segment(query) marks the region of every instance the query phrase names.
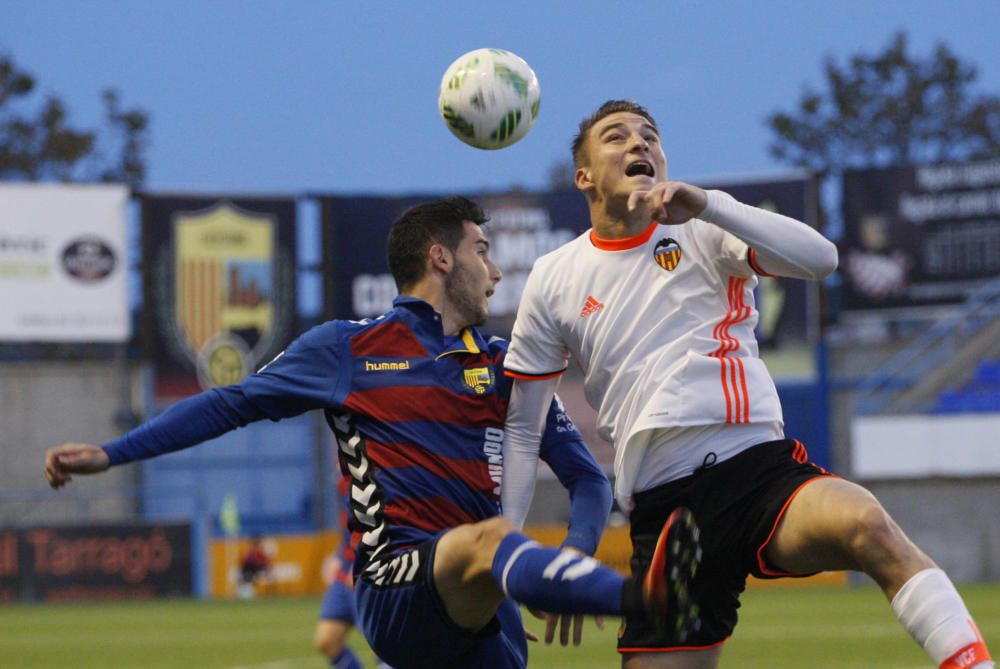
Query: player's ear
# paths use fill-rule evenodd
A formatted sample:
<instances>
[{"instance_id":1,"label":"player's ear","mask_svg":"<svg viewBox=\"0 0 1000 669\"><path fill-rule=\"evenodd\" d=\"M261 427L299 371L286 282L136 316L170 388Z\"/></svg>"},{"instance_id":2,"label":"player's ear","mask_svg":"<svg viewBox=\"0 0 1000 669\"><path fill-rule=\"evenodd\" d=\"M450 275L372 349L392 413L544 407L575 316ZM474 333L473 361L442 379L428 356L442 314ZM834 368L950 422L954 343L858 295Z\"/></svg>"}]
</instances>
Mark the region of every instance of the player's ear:
<instances>
[{"instance_id":1,"label":"player's ear","mask_svg":"<svg viewBox=\"0 0 1000 669\"><path fill-rule=\"evenodd\" d=\"M576 170L574 177L574 182L577 188L582 191L586 191L593 187L593 183L590 170L584 167L581 167Z\"/></svg>"},{"instance_id":2,"label":"player's ear","mask_svg":"<svg viewBox=\"0 0 1000 669\"><path fill-rule=\"evenodd\" d=\"M451 253L446 247L441 244L432 244L428 252L430 266L444 273L448 273L452 270L453 258Z\"/></svg>"}]
</instances>

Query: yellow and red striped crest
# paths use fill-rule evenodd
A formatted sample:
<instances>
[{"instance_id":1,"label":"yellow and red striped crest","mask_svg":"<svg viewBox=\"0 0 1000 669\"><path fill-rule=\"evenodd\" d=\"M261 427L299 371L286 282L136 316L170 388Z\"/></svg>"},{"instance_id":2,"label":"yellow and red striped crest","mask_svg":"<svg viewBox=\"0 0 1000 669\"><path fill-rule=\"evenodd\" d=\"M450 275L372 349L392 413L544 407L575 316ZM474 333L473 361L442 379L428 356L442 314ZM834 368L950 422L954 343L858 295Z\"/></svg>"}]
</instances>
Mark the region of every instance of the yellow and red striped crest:
<instances>
[{"instance_id":1,"label":"yellow and red striped crest","mask_svg":"<svg viewBox=\"0 0 1000 669\"><path fill-rule=\"evenodd\" d=\"M654 259L659 266L668 271L673 271L678 265L682 256L682 252L681 248L677 242L671 238L667 238L659 241L654 249Z\"/></svg>"},{"instance_id":2,"label":"yellow and red striped crest","mask_svg":"<svg viewBox=\"0 0 1000 669\"><path fill-rule=\"evenodd\" d=\"M178 332L197 367L200 381L204 387L238 382L249 372L254 361L250 352L271 336L273 327L273 267L275 259L274 222L271 215L245 211L227 202L202 211L175 215L175 314Z\"/></svg>"}]
</instances>

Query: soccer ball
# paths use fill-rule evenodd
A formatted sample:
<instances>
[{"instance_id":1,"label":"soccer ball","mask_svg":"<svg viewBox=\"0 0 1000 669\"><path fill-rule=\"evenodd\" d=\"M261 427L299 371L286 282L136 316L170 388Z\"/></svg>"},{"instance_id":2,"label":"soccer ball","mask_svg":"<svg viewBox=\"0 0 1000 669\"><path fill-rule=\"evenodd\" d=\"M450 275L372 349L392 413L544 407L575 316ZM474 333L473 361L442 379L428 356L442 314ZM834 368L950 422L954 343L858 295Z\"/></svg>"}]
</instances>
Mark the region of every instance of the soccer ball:
<instances>
[{"instance_id":1,"label":"soccer ball","mask_svg":"<svg viewBox=\"0 0 1000 669\"><path fill-rule=\"evenodd\" d=\"M538 115L540 100L540 88L535 74L525 61L509 51L489 48L471 51L456 59L445 72L441 83L439 99L439 111L450 131L462 141L476 148L492 150L510 146L526 135L533 125Z\"/></svg>"}]
</instances>

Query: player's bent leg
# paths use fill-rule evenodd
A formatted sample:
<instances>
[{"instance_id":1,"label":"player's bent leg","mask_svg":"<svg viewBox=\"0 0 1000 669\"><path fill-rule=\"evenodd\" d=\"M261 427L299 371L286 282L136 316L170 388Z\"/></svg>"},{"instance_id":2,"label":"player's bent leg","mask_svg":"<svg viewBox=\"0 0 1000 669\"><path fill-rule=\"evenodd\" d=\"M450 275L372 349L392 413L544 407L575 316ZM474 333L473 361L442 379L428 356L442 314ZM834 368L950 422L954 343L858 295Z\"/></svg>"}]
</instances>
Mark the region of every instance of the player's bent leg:
<instances>
[{"instance_id":1,"label":"player's bent leg","mask_svg":"<svg viewBox=\"0 0 1000 669\"><path fill-rule=\"evenodd\" d=\"M439 539L434 556L433 573L435 586L449 616L458 626L471 630L478 630L490 621L505 596L492 576L493 557L502 539L514 530L513 526L503 518L497 517L477 523L459 526L448 531Z\"/></svg>"},{"instance_id":2,"label":"player's bent leg","mask_svg":"<svg viewBox=\"0 0 1000 669\"><path fill-rule=\"evenodd\" d=\"M870 492L857 484L835 477L820 477L809 481L801 487L789 502L764 552L768 562L791 574L805 574L826 570L859 570L871 576L891 599L908 579L921 570L934 567L934 563L913 544Z\"/></svg>"},{"instance_id":3,"label":"player's bent leg","mask_svg":"<svg viewBox=\"0 0 1000 669\"><path fill-rule=\"evenodd\" d=\"M459 559L457 544L445 549L444 560L436 561L439 545L448 531L414 547L392 552L369 561L361 570L355 584L357 624L377 656L394 667L434 667L481 666L487 669L523 669L526 662L527 648L518 607L512 602L500 599L500 605L490 607L480 616L487 621L478 626L456 613L456 603L467 605L482 591L470 587L464 599L454 594L469 571L469 562ZM466 582L478 584L482 579L468 578ZM450 599L451 605L445 604L442 589ZM444 587L438 587L435 571Z\"/></svg>"},{"instance_id":4,"label":"player's bent leg","mask_svg":"<svg viewBox=\"0 0 1000 669\"><path fill-rule=\"evenodd\" d=\"M812 480L799 489L788 504L764 550L767 561L794 575L823 570L857 569L871 576L883 590L904 627L942 669L993 667L984 642L961 598L945 574L910 540L869 491L855 484L832 476Z\"/></svg>"},{"instance_id":5,"label":"player's bent leg","mask_svg":"<svg viewBox=\"0 0 1000 669\"><path fill-rule=\"evenodd\" d=\"M642 610L645 606L639 584L630 583L628 602L624 602L626 580L615 571L576 551L543 546L518 531L507 521L499 517L449 530L439 541L434 564L435 583L448 611L456 623L474 629L486 622L505 595L532 608L553 613L577 613L599 615L621 615L626 604Z\"/></svg>"},{"instance_id":6,"label":"player's bent leg","mask_svg":"<svg viewBox=\"0 0 1000 669\"><path fill-rule=\"evenodd\" d=\"M626 615L647 619L656 607L666 608L665 614L652 616L672 622L682 610L676 610L684 598L655 593L663 588L651 587L650 580L627 579L591 557L570 549L559 549L543 546L517 531L509 522L500 517L458 527L443 534L438 541L433 564L435 588L451 620L464 629L477 630L488 624L505 595L531 608L552 613ZM673 539L663 544L689 557L685 561L676 555L660 560L658 569L664 570L663 578L651 580L653 585L663 585L668 592L676 588L686 589L700 554L695 523L672 523L668 520L661 533ZM673 576L674 566L690 564L691 571Z\"/></svg>"},{"instance_id":7,"label":"player's bent leg","mask_svg":"<svg viewBox=\"0 0 1000 669\"><path fill-rule=\"evenodd\" d=\"M647 653L627 653L622 656L622 669L714 669L718 666L722 651L722 646L702 650Z\"/></svg>"},{"instance_id":8,"label":"player's bent leg","mask_svg":"<svg viewBox=\"0 0 1000 669\"><path fill-rule=\"evenodd\" d=\"M555 613L606 615L621 615L627 610L645 615L647 602L640 583L626 578L592 558L571 549L560 549L543 546L517 531L509 522L500 517L478 523L459 527L442 534L434 561L434 577L438 592L454 622L469 629L476 629L486 623L505 595L534 609Z\"/></svg>"}]
</instances>

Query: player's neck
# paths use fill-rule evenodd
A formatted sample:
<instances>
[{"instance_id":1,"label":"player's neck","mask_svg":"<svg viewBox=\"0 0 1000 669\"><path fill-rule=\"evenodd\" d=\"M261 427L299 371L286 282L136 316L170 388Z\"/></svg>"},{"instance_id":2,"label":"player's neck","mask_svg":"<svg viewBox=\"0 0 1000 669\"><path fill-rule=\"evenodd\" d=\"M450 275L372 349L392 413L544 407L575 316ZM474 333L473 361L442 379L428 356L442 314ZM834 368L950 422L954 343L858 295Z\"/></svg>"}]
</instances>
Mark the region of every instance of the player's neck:
<instances>
[{"instance_id":1,"label":"player's neck","mask_svg":"<svg viewBox=\"0 0 1000 669\"><path fill-rule=\"evenodd\" d=\"M648 215L644 213L629 214L628 212L609 211L591 207L591 221L594 232L599 238L612 240L629 238L640 234L649 226L650 222Z\"/></svg>"},{"instance_id":2,"label":"player's neck","mask_svg":"<svg viewBox=\"0 0 1000 669\"><path fill-rule=\"evenodd\" d=\"M443 334L447 336L454 335L460 332L465 325L459 322L457 313L447 298L443 286L433 280L423 280L404 294L408 296L420 299L428 303L437 313L440 318Z\"/></svg>"}]
</instances>

